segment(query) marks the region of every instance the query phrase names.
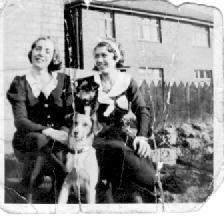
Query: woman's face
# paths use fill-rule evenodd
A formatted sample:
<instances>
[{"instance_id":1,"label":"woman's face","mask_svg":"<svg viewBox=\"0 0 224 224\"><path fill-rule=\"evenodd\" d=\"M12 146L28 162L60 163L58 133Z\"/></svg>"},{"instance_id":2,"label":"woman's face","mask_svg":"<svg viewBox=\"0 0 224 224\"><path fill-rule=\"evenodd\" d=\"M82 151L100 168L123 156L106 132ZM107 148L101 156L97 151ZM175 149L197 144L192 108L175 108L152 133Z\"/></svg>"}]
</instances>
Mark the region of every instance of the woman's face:
<instances>
[{"instance_id":1,"label":"woman's face","mask_svg":"<svg viewBox=\"0 0 224 224\"><path fill-rule=\"evenodd\" d=\"M97 47L94 52L95 64L99 71L102 72L107 73L114 70L116 67L116 60L114 60L114 53L110 52L109 53L106 46L104 47Z\"/></svg>"},{"instance_id":2,"label":"woman's face","mask_svg":"<svg viewBox=\"0 0 224 224\"><path fill-rule=\"evenodd\" d=\"M42 70L47 69L52 60L54 52L54 45L52 41L50 40L39 40L36 44L36 45L32 50L32 65L39 70Z\"/></svg>"}]
</instances>

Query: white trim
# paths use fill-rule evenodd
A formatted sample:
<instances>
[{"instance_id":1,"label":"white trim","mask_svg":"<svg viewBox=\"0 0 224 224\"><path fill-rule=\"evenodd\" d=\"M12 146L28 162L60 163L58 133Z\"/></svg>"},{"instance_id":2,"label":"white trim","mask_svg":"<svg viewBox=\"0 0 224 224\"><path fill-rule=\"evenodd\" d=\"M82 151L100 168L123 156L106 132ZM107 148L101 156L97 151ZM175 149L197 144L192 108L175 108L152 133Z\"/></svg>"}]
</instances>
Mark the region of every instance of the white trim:
<instances>
[{"instance_id":1,"label":"white trim","mask_svg":"<svg viewBox=\"0 0 224 224\"><path fill-rule=\"evenodd\" d=\"M144 12L132 9L125 9L114 6L105 6L93 5L91 4L91 8L98 9L103 9L110 10L118 12L123 12L133 14L133 11L138 17L138 15L145 16L155 17L166 20L174 20L178 22L184 22L196 24L203 25L212 26L213 28L213 22L211 21L202 21L198 19L194 18L186 18L179 16L172 15L168 15L164 13L160 12L162 13ZM82 3L81 6L84 6Z\"/></svg>"},{"instance_id":2,"label":"white trim","mask_svg":"<svg viewBox=\"0 0 224 224\"><path fill-rule=\"evenodd\" d=\"M115 107L115 101L111 98L118 96L124 92L126 91L130 84L131 78L129 74L117 71L112 75L116 75L117 78L115 83L109 93L105 93L103 90L101 82L100 75L99 74L95 74L94 77L95 82L100 85L99 86L98 101L103 104L108 104L108 106L105 112L104 111L104 116L107 117L114 111ZM116 100L117 105L122 109L128 111L128 100L126 96L122 95L117 99Z\"/></svg>"},{"instance_id":3,"label":"white trim","mask_svg":"<svg viewBox=\"0 0 224 224\"><path fill-rule=\"evenodd\" d=\"M46 98L48 98L51 93L56 87L58 82L57 78L57 74L56 72L52 72L52 78L50 82L42 89L42 88L38 82L34 77L31 72L30 70L26 75L26 79L30 86L32 90L33 95L36 97L38 97L42 91Z\"/></svg>"}]
</instances>

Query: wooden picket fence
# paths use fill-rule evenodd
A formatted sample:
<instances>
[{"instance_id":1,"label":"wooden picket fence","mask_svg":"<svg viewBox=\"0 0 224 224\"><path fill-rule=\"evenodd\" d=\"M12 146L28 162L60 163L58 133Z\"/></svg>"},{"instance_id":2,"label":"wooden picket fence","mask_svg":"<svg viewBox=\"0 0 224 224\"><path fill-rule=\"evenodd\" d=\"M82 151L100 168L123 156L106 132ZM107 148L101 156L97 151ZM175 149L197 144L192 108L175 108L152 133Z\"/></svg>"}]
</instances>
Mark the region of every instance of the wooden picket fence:
<instances>
[{"instance_id":1,"label":"wooden picket fence","mask_svg":"<svg viewBox=\"0 0 224 224\"><path fill-rule=\"evenodd\" d=\"M213 114L213 83L208 84L206 83L197 85L194 82L190 83L184 83L180 82L179 84L175 83L167 83L160 81L156 84L152 81L150 83L144 80L141 85L140 89L143 95L148 106L153 109L155 116L155 126L162 125L165 118L167 123L179 123L188 122L203 121L212 120ZM168 101L168 94L170 91L170 98ZM165 113L164 111L164 107L166 107Z\"/></svg>"}]
</instances>

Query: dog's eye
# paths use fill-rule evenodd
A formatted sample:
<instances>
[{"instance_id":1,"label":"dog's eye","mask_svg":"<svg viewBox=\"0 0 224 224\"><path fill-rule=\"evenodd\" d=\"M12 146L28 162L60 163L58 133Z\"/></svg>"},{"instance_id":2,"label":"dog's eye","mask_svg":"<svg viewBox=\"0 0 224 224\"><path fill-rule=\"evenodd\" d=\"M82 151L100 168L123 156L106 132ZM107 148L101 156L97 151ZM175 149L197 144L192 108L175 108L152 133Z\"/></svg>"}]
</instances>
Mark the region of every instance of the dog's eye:
<instances>
[{"instance_id":1,"label":"dog's eye","mask_svg":"<svg viewBox=\"0 0 224 224\"><path fill-rule=\"evenodd\" d=\"M83 125L85 127L89 126L87 125L89 124L85 122Z\"/></svg>"}]
</instances>

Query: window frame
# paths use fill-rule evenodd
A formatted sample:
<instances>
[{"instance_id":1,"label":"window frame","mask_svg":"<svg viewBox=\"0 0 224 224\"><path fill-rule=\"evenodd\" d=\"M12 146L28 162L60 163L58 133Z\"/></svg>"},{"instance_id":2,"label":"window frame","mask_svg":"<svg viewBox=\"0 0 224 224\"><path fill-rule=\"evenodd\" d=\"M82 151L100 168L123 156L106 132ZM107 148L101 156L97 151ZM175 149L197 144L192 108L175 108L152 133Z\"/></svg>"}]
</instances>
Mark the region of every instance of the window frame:
<instances>
[{"instance_id":1,"label":"window frame","mask_svg":"<svg viewBox=\"0 0 224 224\"><path fill-rule=\"evenodd\" d=\"M140 66L138 69L138 70L141 74L141 70L144 72L146 72L150 70L159 70L159 79L157 79L163 81L164 79L164 69L159 67L154 67Z\"/></svg>"},{"instance_id":2,"label":"window frame","mask_svg":"<svg viewBox=\"0 0 224 224\"><path fill-rule=\"evenodd\" d=\"M155 43L162 43L161 23L161 20L158 18L152 17L138 17L137 20L137 27L138 41L143 41ZM157 36L156 41L154 38L150 38L153 36L149 34L152 32L154 37L156 35ZM146 29L148 26L148 31L144 30L144 26ZM154 30L156 30L156 33L153 33ZM146 33L148 32L148 37L145 36L147 36ZM155 24L153 24L153 21L155 21Z\"/></svg>"},{"instance_id":3,"label":"window frame","mask_svg":"<svg viewBox=\"0 0 224 224\"><path fill-rule=\"evenodd\" d=\"M203 26L193 25L194 30L193 28L192 42L192 46L195 47L199 47L210 48L211 46L210 30L209 26ZM200 38L200 34L201 35L205 34L206 32L206 44L203 43L202 38Z\"/></svg>"},{"instance_id":4,"label":"window frame","mask_svg":"<svg viewBox=\"0 0 224 224\"><path fill-rule=\"evenodd\" d=\"M103 31L101 30L100 29L98 35L99 37L100 38L113 38L114 40L115 36L115 30L114 17L114 13L112 12L100 12L101 14L99 18L98 19L98 27L100 27L100 22L102 22L104 29ZM111 27L111 30L109 31L108 32L108 27ZM107 25L110 24L110 26ZM111 33L111 35L108 34ZM102 34L103 33L103 36Z\"/></svg>"},{"instance_id":5,"label":"window frame","mask_svg":"<svg viewBox=\"0 0 224 224\"><path fill-rule=\"evenodd\" d=\"M201 81L202 80L212 80L213 75L213 71L210 69L196 69L194 70L195 76L196 79ZM202 74L203 72L203 76Z\"/></svg>"}]
</instances>

